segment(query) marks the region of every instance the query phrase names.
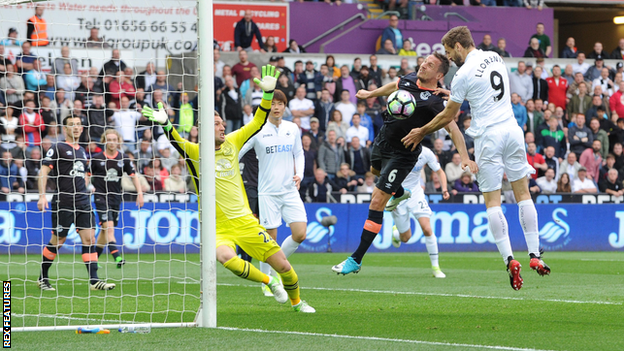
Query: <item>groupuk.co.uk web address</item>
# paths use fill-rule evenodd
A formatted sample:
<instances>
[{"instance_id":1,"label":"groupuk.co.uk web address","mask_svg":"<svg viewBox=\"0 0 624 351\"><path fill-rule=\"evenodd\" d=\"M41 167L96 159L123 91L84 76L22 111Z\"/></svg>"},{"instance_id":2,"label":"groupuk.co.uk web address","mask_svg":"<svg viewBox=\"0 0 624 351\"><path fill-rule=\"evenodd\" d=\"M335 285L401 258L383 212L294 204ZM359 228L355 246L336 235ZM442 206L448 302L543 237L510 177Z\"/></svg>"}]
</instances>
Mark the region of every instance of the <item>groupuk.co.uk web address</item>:
<instances>
[{"instance_id":1,"label":"groupuk.co.uk web address","mask_svg":"<svg viewBox=\"0 0 624 351\"><path fill-rule=\"evenodd\" d=\"M122 39L114 39L110 38L103 41L111 48L142 51L159 49L171 51L191 51L197 49L197 40L171 40L163 37L160 39L130 39L126 38ZM85 46L84 38L67 38L51 37L49 45L55 47L70 46L68 47L84 48Z\"/></svg>"}]
</instances>

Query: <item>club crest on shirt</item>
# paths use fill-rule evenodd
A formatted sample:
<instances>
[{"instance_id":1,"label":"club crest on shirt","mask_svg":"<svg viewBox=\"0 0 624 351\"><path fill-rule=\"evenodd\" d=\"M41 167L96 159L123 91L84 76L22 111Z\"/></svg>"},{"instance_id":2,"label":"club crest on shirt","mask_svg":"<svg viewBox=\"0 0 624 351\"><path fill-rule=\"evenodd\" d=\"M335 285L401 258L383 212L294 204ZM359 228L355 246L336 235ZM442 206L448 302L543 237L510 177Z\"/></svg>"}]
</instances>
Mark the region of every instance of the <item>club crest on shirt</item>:
<instances>
[{"instance_id":1,"label":"club crest on shirt","mask_svg":"<svg viewBox=\"0 0 624 351\"><path fill-rule=\"evenodd\" d=\"M47 151L46 156L48 157L52 157L54 155L54 151L53 148L51 148Z\"/></svg>"},{"instance_id":2,"label":"club crest on shirt","mask_svg":"<svg viewBox=\"0 0 624 351\"><path fill-rule=\"evenodd\" d=\"M228 146L224 146L223 145L222 150L224 156L229 156L233 155L234 152L232 148Z\"/></svg>"},{"instance_id":3,"label":"club crest on shirt","mask_svg":"<svg viewBox=\"0 0 624 351\"><path fill-rule=\"evenodd\" d=\"M230 170L232 167L232 165L230 161L226 159L220 159L216 161L215 169L219 172Z\"/></svg>"},{"instance_id":4,"label":"club crest on shirt","mask_svg":"<svg viewBox=\"0 0 624 351\"><path fill-rule=\"evenodd\" d=\"M431 93L427 91L423 91L425 92L421 92L420 95L421 100L428 100L428 99L431 95Z\"/></svg>"},{"instance_id":5,"label":"club crest on shirt","mask_svg":"<svg viewBox=\"0 0 624 351\"><path fill-rule=\"evenodd\" d=\"M70 156L72 155L72 151L68 150L67 152L66 150L66 154L69 156Z\"/></svg>"},{"instance_id":6,"label":"club crest on shirt","mask_svg":"<svg viewBox=\"0 0 624 351\"><path fill-rule=\"evenodd\" d=\"M118 160L117 166L121 168L122 166L123 168L123 162L121 159L119 162Z\"/></svg>"}]
</instances>

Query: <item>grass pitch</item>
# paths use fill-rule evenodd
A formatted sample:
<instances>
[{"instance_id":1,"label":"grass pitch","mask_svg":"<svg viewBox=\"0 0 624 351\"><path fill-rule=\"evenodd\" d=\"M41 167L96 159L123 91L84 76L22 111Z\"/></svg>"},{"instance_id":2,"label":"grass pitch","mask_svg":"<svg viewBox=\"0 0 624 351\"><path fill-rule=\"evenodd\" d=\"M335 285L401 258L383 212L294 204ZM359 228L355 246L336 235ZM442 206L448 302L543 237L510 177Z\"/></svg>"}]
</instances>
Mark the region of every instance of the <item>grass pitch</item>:
<instances>
[{"instance_id":1,"label":"grass pitch","mask_svg":"<svg viewBox=\"0 0 624 351\"><path fill-rule=\"evenodd\" d=\"M294 313L289 306L277 304L273 299L262 296L259 286L234 276L223 268L218 269L218 329L182 328L153 329L150 334L121 334L112 330L110 335L77 335L70 331L13 333L13 349L73 350L87 348L91 350L227 350L231 349L262 350L279 348L285 350L469 350L490 349L515 350L624 350L624 254L620 252L598 253L547 253L545 260L554 271L550 277L540 277L528 268L529 258L518 252L523 268L524 287L519 291L512 290L500 256L496 253L441 253L440 266L447 275L447 279L434 279L427 254L367 254L360 274L339 277L330 271L331 266L345 259L347 254L295 254L290 259L299 275L303 298L318 310L312 315ZM105 263L100 275L119 285L111 292L89 292L84 267L78 256L65 255L51 270L52 283L59 291L42 293L35 285L40 263L38 256L0 256L0 275L12 279L13 326L98 324L118 321L155 322L192 322L199 303L199 271L197 255L140 255L126 255L127 265L120 271L111 263Z\"/></svg>"}]
</instances>

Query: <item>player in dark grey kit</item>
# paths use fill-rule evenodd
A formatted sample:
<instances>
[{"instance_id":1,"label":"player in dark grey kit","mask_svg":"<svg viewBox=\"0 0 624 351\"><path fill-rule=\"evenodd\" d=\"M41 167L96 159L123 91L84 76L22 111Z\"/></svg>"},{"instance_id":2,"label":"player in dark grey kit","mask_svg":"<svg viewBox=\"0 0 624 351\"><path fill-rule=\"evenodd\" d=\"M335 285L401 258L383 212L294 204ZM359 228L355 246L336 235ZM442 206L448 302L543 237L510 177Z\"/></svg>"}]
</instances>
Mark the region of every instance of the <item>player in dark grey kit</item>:
<instances>
[{"instance_id":1,"label":"player in dark grey kit","mask_svg":"<svg viewBox=\"0 0 624 351\"><path fill-rule=\"evenodd\" d=\"M122 202L122 191L121 180L124 172L131 176L138 194L136 202L138 207L143 207L143 195L138 178L135 174L135 169L130 159L124 157L123 153L118 150L123 137L114 129L107 129L101 137L101 143L105 145L104 151L93 156L90 163L91 182L95 189L95 206L100 220L101 232L97 240L96 251L99 259L106 245L117 265L120 269L125 263L116 244L115 231L118 222L120 211L120 206Z\"/></svg>"},{"instance_id":2,"label":"player in dark grey kit","mask_svg":"<svg viewBox=\"0 0 624 351\"><path fill-rule=\"evenodd\" d=\"M339 274L357 273L361 268L361 262L364 255L381 229L384 209L391 211L402 201L411 196L410 190L404 190L401 184L413 168L417 161L422 148L420 144L413 150L406 148L401 141L412 129L422 127L434 118L440 111L444 110L444 100L436 92L438 81L445 76L449 68L449 60L443 54L435 53L426 58L417 73L411 73L403 77L396 83L390 83L371 92L360 89L356 96L360 99L366 99L371 97L386 96L399 89L409 91L414 97L416 101L416 108L412 116L406 119L398 119L385 112L384 117L384 124L374 142L371 159L371 171L380 177L372 194L368 217L364 225L360 243L356 251L348 258L339 264L332 267L333 271ZM476 172L476 164L469 160L463 136L454 121L446 127L462 158L462 166L469 166Z\"/></svg>"},{"instance_id":3,"label":"player in dark grey kit","mask_svg":"<svg viewBox=\"0 0 624 351\"><path fill-rule=\"evenodd\" d=\"M63 120L66 137L66 142L56 144L48 150L43 160L38 183L39 193L38 210L43 211L49 208L45 193L48 176L52 177L56 184L57 193L52 198L52 236L49 242L43 249L41 274L38 280L38 287L43 290L53 291L56 289L49 284L48 272L57 254L58 250L65 242L71 225L74 224L82 241L82 258L88 270L91 290L110 290L115 288L115 284L105 282L99 279L97 273L97 265L98 259L95 247L95 218L91 207L90 194L86 186L87 159L85 150L78 143L83 130L83 126L80 118L70 116Z\"/></svg>"}]
</instances>

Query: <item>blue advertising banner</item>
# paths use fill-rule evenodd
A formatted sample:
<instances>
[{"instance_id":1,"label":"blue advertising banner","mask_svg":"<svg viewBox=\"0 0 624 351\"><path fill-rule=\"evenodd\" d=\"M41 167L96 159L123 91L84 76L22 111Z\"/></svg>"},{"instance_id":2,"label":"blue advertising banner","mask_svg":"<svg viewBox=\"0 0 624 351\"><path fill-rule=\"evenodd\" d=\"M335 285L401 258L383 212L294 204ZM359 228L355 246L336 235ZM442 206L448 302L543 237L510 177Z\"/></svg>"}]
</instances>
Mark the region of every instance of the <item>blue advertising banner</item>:
<instances>
[{"instance_id":1,"label":"blue advertising banner","mask_svg":"<svg viewBox=\"0 0 624 351\"><path fill-rule=\"evenodd\" d=\"M614 204L593 205L571 204L537 204L540 227L540 243L548 251L624 251L624 207ZM199 247L197 203L148 203L139 210L134 203L125 203L116 232L117 243L123 243L123 252L130 253L199 253ZM353 252L359 243L362 227L368 215L368 204L305 204L308 217L307 239L300 246L298 252ZM488 228L487 216L483 205L450 204L438 204L432 206L431 224L438 241L441 251L497 251L493 237ZM43 245L47 243L51 234L51 212L42 213L37 210L36 203L13 203L0 203L0 254L39 254ZM382 230L371 246L370 252L426 252L422 230L412 218L412 239L397 250L391 244L393 221L391 213L385 213ZM508 221L510 236L514 250L526 250L523 233L519 223L517 205L502 205ZM62 251L69 252L80 249L80 237L72 230ZM320 224L322 218L334 214L338 219L337 224L327 229ZM290 229L283 225L278 230L278 243L291 234Z\"/></svg>"}]
</instances>

